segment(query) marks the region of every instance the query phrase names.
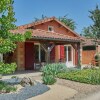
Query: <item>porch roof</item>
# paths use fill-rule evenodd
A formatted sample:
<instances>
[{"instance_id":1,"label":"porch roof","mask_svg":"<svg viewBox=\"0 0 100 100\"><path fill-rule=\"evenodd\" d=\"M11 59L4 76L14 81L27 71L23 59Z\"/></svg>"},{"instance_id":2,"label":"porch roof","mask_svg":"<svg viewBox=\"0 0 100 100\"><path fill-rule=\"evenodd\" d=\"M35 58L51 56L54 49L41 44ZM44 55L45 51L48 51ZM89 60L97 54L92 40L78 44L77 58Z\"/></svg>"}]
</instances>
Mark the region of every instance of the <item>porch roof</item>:
<instances>
[{"instance_id":1,"label":"porch roof","mask_svg":"<svg viewBox=\"0 0 100 100\"><path fill-rule=\"evenodd\" d=\"M82 42L82 46L91 46L100 45L100 40L99 39L95 40L97 39L88 38L84 38L84 41Z\"/></svg>"},{"instance_id":2,"label":"porch roof","mask_svg":"<svg viewBox=\"0 0 100 100\"><path fill-rule=\"evenodd\" d=\"M58 41L71 42L79 42L82 40L78 37L73 37L66 35L54 32L47 31L39 29L34 29L36 30L32 29L16 29L18 30L13 30L10 32L14 33L18 34L16 33L23 34L27 31L31 31L32 33L32 39L39 40L49 40Z\"/></svg>"}]
</instances>

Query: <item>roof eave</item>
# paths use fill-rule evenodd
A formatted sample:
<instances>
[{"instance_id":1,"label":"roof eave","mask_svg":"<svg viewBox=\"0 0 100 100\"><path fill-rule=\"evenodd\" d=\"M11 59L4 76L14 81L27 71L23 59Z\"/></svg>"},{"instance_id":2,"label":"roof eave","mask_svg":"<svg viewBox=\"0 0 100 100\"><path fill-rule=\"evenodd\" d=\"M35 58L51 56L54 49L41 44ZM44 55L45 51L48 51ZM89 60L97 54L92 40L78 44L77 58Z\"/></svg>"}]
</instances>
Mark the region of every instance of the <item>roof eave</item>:
<instances>
[{"instance_id":1,"label":"roof eave","mask_svg":"<svg viewBox=\"0 0 100 100\"><path fill-rule=\"evenodd\" d=\"M51 40L56 41L69 42L81 42L81 40L77 40L67 39L56 38L52 38L42 37L34 37L33 35L32 39L45 40L53 41Z\"/></svg>"}]
</instances>

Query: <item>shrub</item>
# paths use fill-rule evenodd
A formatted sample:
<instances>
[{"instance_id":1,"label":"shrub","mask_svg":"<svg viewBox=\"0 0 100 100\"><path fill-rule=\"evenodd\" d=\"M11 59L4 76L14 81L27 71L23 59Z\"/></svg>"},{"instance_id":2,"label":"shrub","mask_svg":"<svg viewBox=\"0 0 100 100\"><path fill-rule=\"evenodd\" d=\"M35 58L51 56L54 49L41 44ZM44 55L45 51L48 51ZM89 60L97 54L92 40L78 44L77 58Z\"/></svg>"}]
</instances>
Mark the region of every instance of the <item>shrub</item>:
<instances>
[{"instance_id":1,"label":"shrub","mask_svg":"<svg viewBox=\"0 0 100 100\"><path fill-rule=\"evenodd\" d=\"M43 76L43 80L44 84L49 85L51 85L55 83L56 81L55 77L52 75L45 75L47 76Z\"/></svg>"},{"instance_id":2,"label":"shrub","mask_svg":"<svg viewBox=\"0 0 100 100\"><path fill-rule=\"evenodd\" d=\"M100 68L99 70L95 69L87 69L83 70L80 70L74 71L63 73L59 73L57 76L60 78L66 79L79 82L91 84L100 84Z\"/></svg>"},{"instance_id":3,"label":"shrub","mask_svg":"<svg viewBox=\"0 0 100 100\"><path fill-rule=\"evenodd\" d=\"M42 68L43 75L51 75L55 76L59 73L67 71L66 70L66 65L62 63L55 63L53 64L48 64Z\"/></svg>"},{"instance_id":4,"label":"shrub","mask_svg":"<svg viewBox=\"0 0 100 100\"><path fill-rule=\"evenodd\" d=\"M95 56L95 60L100 60L100 53L97 53Z\"/></svg>"},{"instance_id":5,"label":"shrub","mask_svg":"<svg viewBox=\"0 0 100 100\"><path fill-rule=\"evenodd\" d=\"M6 64L5 64L2 62L0 62L0 74L8 74L12 73L16 70L17 66L16 63Z\"/></svg>"},{"instance_id":6,"label":"shrub","mask_svg":"<svg viewBox=\"0 0 100 100\"><path fill-rule=\"evenodd\" d=\"M42 68L43 76L43 82L46 84L51 84L55 83L56 79L55 78L58 73L65 72L66 70L66 65L62 63L55 63L53 64L48 64Z\"/></svg>"}]
</instances>

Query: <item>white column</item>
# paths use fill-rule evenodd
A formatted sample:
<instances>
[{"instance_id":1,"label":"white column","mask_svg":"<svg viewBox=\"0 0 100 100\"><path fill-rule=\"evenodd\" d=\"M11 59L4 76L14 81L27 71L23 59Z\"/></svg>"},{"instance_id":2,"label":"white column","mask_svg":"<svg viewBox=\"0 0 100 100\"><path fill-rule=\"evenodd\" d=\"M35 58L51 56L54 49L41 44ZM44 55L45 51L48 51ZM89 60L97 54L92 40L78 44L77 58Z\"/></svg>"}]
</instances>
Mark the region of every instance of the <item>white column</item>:
<instances>
[{"instance_id":1,"label":"white column","mask_svg":"<svg viewBox=\"0 0 100 100\"><path fill-rule=\"evenodd\" d=\"M71 45L71 49L72 53L71 51L72 55L72 67L74 65L73 62L73 47Z\"/></svg>"},{"instance_id":2,"label":"white column","mask_svg":"<svg viewBox=\"0 0 100 100\"><path fill-rule=\"evenodd\" d=\"M66 50L67 54L67 64L68 62L68 46L66 46L67 50L66 48L67 52Z\"/></svg>"}]
</instances>

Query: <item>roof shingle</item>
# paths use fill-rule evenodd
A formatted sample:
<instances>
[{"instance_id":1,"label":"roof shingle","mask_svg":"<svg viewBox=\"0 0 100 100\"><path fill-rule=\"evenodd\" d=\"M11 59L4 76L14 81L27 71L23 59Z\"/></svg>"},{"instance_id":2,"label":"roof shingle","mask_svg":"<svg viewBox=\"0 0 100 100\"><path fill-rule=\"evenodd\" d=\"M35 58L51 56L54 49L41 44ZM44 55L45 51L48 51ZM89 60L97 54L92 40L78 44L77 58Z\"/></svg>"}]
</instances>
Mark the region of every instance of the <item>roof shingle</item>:
<instances>
[{"instance_id":1,"label":"roof shingle","mask_svg":"<svg viewBox=\"0 0 100 100\"><path fill-rule=\"evenodd\" d=\"M31 31L32 33L32 38L35 39L42 39L49 40L47 39L51 40L62 41L67 41L76 42L80 42L80 38L78 37L73 37L66 35L54 32L51 32L39 29L34 29L36 30L32 29L16 29L18 30L13 30L10 32L14 33L18 33L23 34L27 31Z\"/></svg>"}]
</instances>

